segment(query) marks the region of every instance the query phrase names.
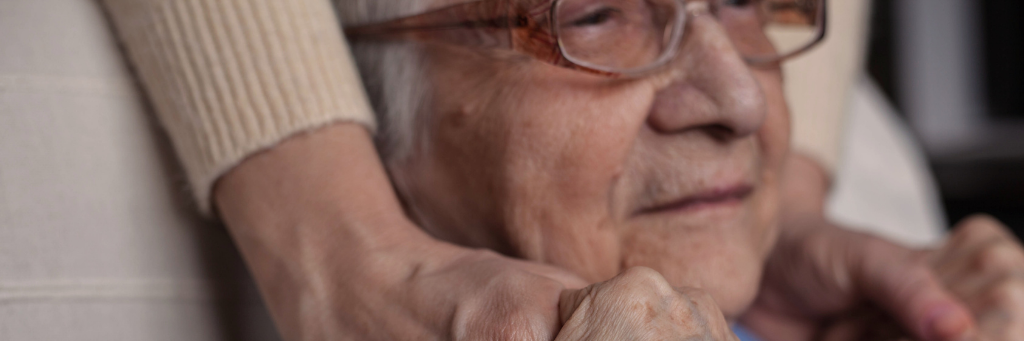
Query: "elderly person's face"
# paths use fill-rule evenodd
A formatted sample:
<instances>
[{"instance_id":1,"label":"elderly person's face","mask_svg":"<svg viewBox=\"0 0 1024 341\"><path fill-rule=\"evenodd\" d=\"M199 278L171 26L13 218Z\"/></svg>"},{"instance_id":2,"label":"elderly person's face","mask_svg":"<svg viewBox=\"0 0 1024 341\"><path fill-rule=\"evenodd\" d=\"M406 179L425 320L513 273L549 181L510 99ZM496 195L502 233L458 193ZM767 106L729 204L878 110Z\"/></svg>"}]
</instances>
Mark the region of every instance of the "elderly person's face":
<instances>
[{"instance_id":1,"label":"elderly person's face","mask_svg":"<svg viewBox=\"0 0 1024 341\"><path fill-rule=\"evenodd\" d=\"M728 316L740 313L755 296L763 261L775 242L779 176L788 148L788 116L778 68L749 67L734 48L720 24L710 14L690 18L678 57L664 69L637 79L613 79L550 65L520 55L437 45L426 47L431 101L424 134L426 142L406 159L390 164L397 185L414 217L435 236L461 244L489 248L514 256L560 265L594 281L607 279L630 266L648 266L661 272L673 285L699 287L710 292ZM435 0L434 7L450 4L456 0Z\"/></svg>"}]
</instances>

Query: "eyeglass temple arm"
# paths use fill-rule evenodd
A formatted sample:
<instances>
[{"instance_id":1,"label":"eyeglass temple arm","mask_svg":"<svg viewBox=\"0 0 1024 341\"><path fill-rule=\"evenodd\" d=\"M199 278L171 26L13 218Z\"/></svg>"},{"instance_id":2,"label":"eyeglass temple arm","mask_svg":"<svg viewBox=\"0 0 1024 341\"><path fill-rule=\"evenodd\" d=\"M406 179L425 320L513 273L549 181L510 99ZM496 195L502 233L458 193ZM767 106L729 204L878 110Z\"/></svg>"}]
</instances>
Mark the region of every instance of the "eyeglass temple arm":
<instances>
[{"instance_id":1,"label":"eyeglass temple arm","mask_svg":"<svg viewBox=\"0 0 1024 341\"><path fill-rule=\"evenodd\" d=\"M529 21L521 15L509 15L499 7L501 2L491 1L479 1L450 6L418 15L393 20L381 23L350 27L346 27L344 31L347 37L352 40L399 39L419 38L418 33L428 33L432 31L438 31L458 29L466 29L489 28L497 29L526 27Z\"/></svg>"},{"instance_id":2,"label":"eyeglass temple arm","mask_svg":"<svg viewBox=\"0 0 1024 341\"><path fill-rule=\"evenodd\" d=\"M765 66L784 61L807 52L815 47L828 36L829 21L828 8L828 0L821 0L820 5L819 12L821 23L820 22L821 28L817 35L812 42L801 48L785 54L771 58L747 57L745 59L748 63L754 66Z\"/></svg>"}]
</instances>

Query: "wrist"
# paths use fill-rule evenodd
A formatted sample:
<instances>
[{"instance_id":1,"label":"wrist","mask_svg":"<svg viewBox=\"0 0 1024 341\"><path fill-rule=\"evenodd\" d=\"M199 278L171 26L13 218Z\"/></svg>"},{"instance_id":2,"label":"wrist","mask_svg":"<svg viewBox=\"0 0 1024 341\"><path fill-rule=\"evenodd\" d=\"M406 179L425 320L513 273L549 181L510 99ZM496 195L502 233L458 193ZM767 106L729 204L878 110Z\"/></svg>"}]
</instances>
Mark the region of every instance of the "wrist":
<instances>
[{"instance_id":1,"label":"wrist","mask_svg":"<svg viewBox=\"0 0 1024 341\"><path fill-rule=\"evenodd\" d=\"M369 133L361 126L354 124L338 124L289 138L271 149L248 158L219 180L213 191L216 208L234 236L264 239L269 243L306 242L315 243L326 238L334 243L331 247L345 250L372 249L413 239L428 239L425 233L416 227L405 216L372 143ZM295 239L308 238L312 240L304 241Z\"/></svg>"},{"instance_id":2,"label":"wrist","mask_svg":"<svg viewBox=\"0 0 1024 341\"><path fill-rule=\"evenodd\" d=\"M220 214L249 266L282 333L289 339L318 339L310 331L328 331L328 326L308 324L325 322L323 316L337 316L337 301L355 305L355 294L373 296L373 292L391 290L402 278L427 262L442 259L441 243L432 239L405 217L366 131L358 125L340 124L288 139L276 147L251 157L223 177L214 188L214 199Z\"/></svg>"}]
</instances>

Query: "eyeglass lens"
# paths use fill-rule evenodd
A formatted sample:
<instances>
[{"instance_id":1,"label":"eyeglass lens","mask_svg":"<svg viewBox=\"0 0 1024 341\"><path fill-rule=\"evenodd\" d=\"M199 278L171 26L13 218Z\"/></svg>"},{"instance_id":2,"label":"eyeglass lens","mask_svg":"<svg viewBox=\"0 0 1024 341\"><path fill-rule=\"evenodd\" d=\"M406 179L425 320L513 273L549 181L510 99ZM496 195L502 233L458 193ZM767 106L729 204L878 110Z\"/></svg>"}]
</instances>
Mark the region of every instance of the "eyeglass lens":
<instances>
[{"instance_id":1,"label":"eyeglass lens","mask_svg":"<svg viewBox=\"0 0 1024 341\"><path fill-rule=\"evenodd\" d=\"M600 70L617 72L638 70L659 63L671 54L681 38L683 22L687 19L679 0L560 0L554 11L555 27L563 53L567 59L579 65ZM713 9L739 52L750 60L769 60L802 49L815 41L823 28L821 7L822 0L710 0Z\"/></svg>"}]
</instances>

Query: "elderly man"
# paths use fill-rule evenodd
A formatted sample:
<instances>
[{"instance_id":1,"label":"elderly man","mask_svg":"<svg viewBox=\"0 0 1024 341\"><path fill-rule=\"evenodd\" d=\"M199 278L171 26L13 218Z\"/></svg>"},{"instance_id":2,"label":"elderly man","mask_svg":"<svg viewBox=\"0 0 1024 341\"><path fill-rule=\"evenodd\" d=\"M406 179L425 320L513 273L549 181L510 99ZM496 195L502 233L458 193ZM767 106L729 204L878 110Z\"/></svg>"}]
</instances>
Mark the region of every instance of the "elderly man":
<instances>
[{"instance_id":1,"label":"elderly man","mask_svg":"<svg viewBox=\"0 0 1024 341\"><path fill-rule=\"evenodd\" d=\"M457 245L487 249L533 262L522 262L417 236L410 241L393 235L341 237L374 241L366 251L379 257L356 267L331 268L329 249L300 250L305 267L324 265L324 280L300 291L289 287L287 265L260 259L266 236L236 236L286 337L361 335L366 338L547 339L733 339L726 322L740 318L770 340L799 340L822 336L855 339L875 305L890 314L912 335L927 340L947 340L980 334L1009 341L1021 336L1020 274L1024 253L997 223L985 220L969 221L944 249L932 252L907 250L874 238L834 229L793 230L778 239L780 194L787 185L789 122L777 63L814 45L824 31L823 1L573 0L548 1L348 0L338 3L348 23L370 24L349 29L365 78L385 123L383 157L411 217L433 236ZM220 201L228 225L260 225L259 219L238 217L231 188L262 162L281 162L283 154L335 141L320 133L305 140L292 141L224 179ZM330 282L340 273L373 280ZM414 266L394 265L411 254L423 260ZM934 273L918 265L930 261ZM316 236L337 239L327 230Z\"/></svg>"}]
</instances>

